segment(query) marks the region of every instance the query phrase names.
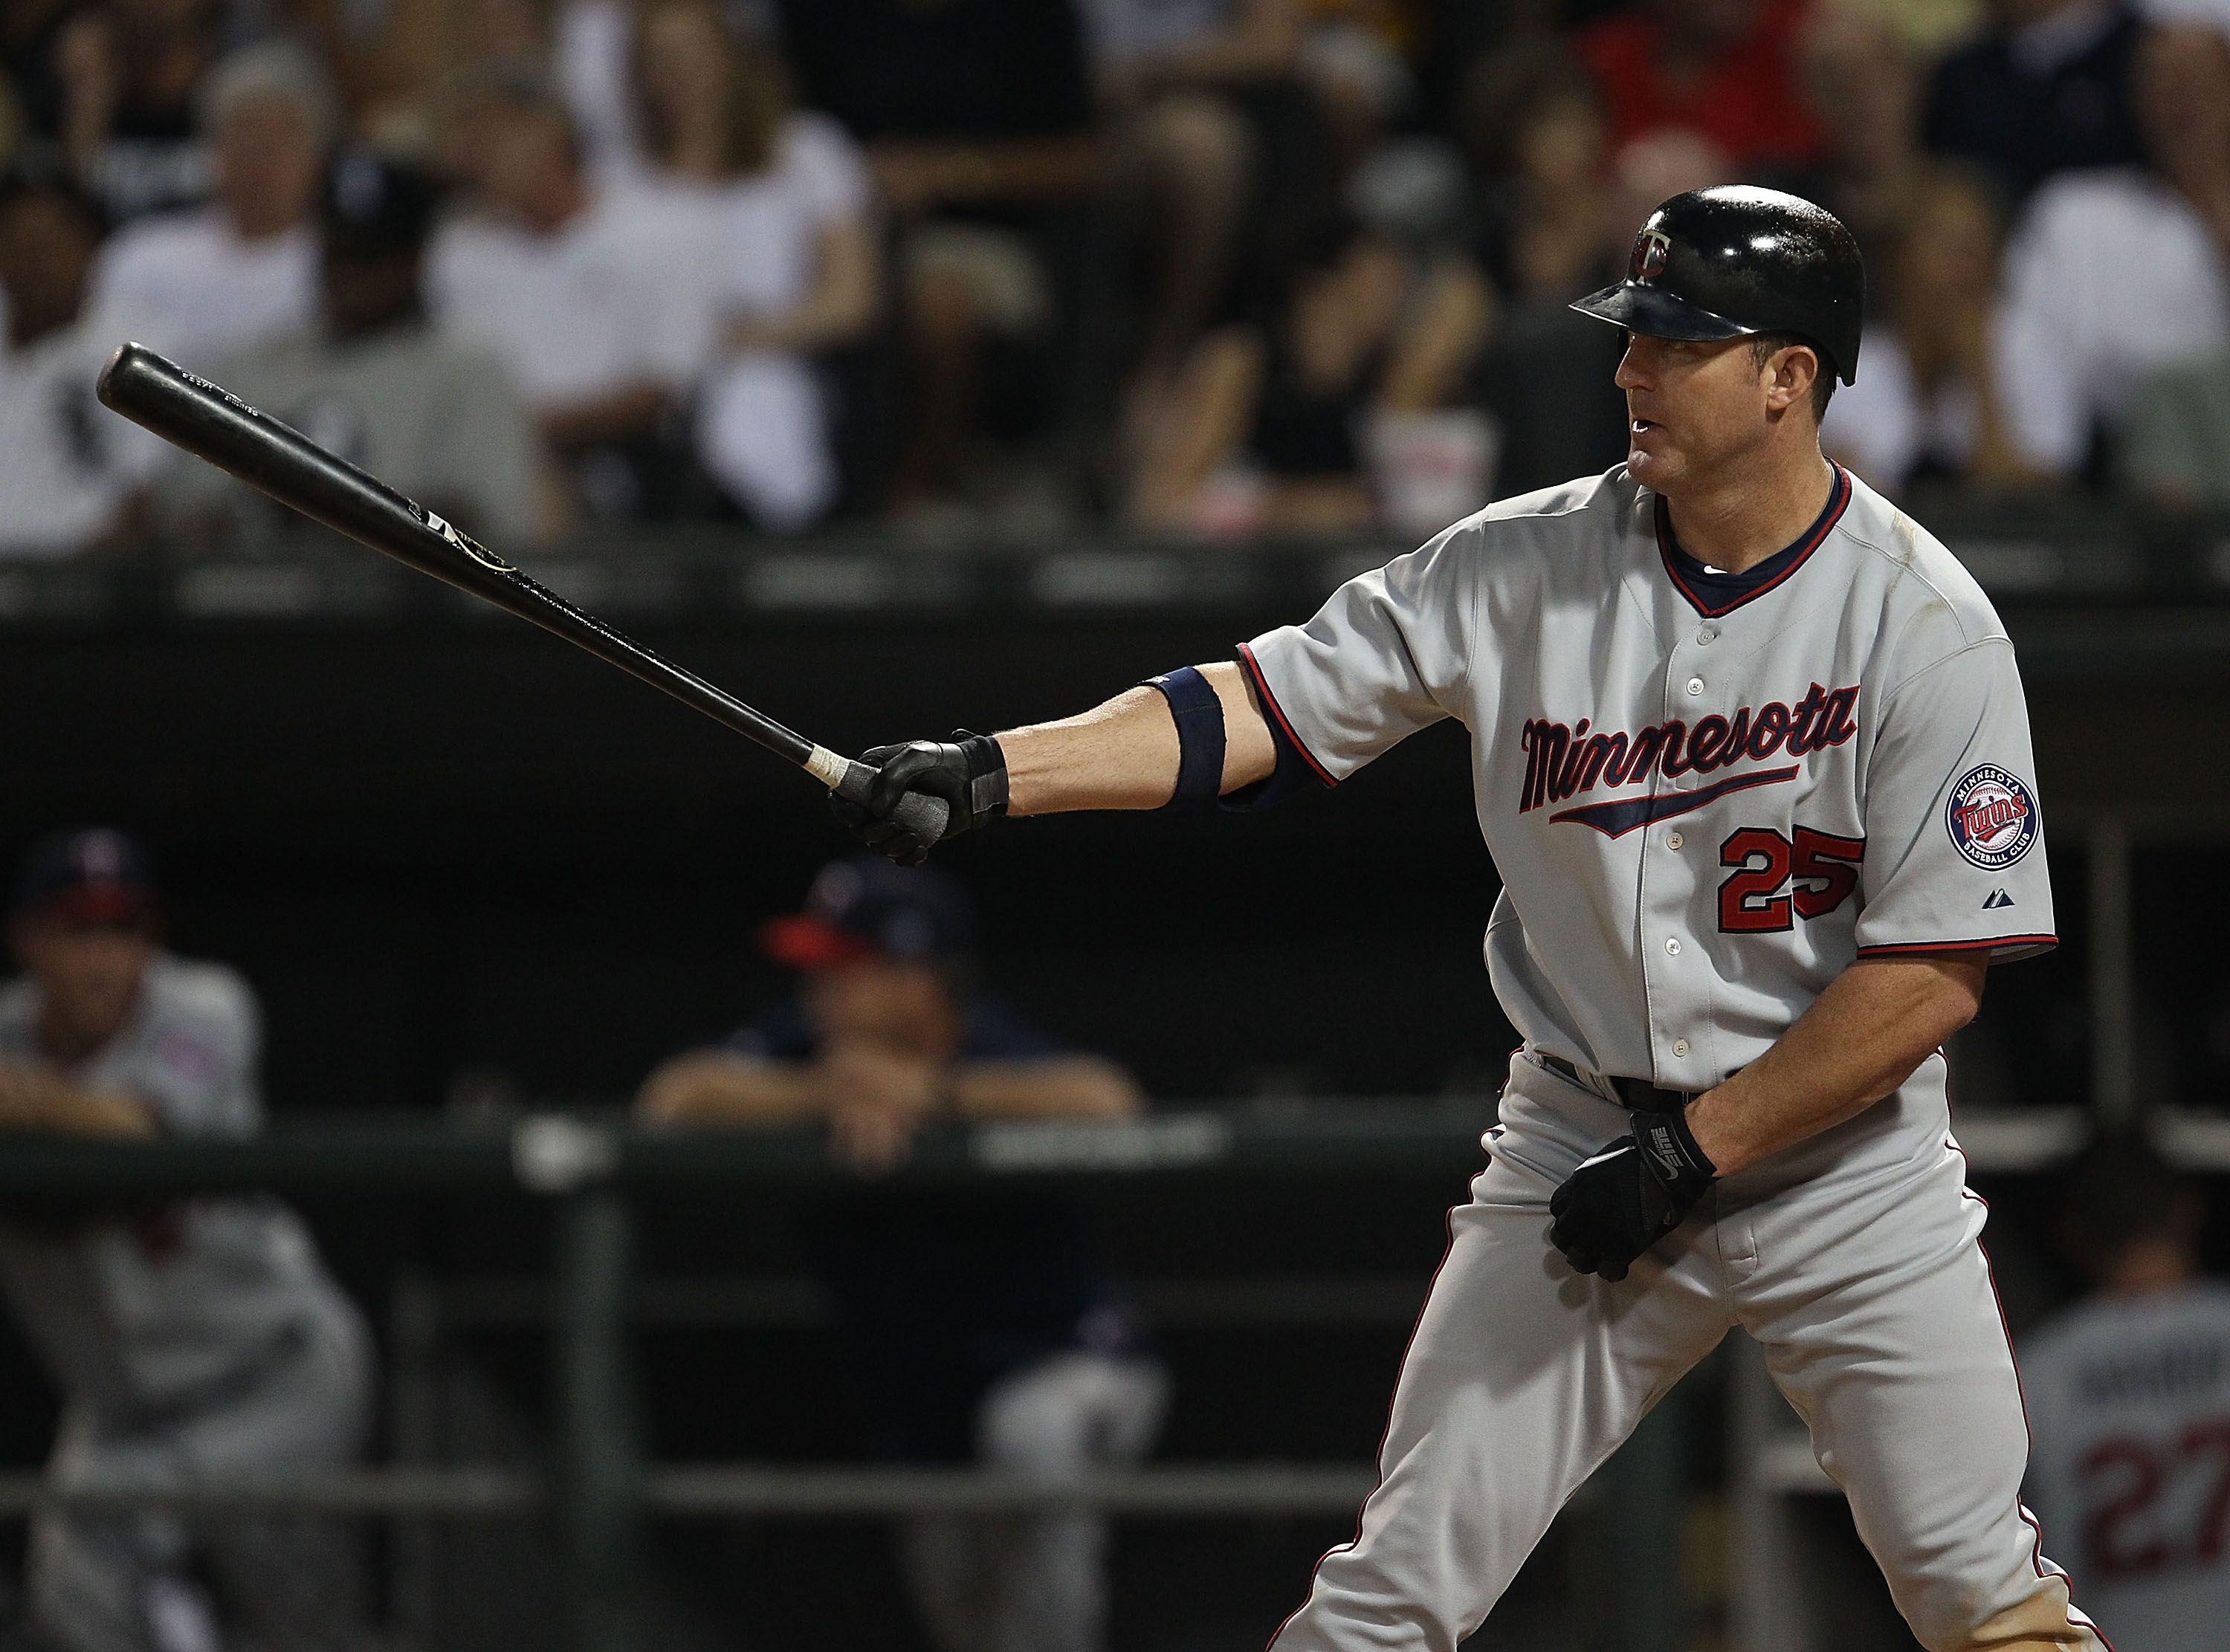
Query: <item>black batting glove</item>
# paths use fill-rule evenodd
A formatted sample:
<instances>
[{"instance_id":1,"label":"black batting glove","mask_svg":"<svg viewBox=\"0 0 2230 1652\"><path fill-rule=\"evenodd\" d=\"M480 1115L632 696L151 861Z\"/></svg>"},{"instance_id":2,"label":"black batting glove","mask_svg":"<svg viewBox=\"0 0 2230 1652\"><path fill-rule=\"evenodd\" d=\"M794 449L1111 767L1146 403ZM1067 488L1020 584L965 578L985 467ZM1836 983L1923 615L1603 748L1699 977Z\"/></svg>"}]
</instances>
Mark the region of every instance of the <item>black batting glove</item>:
<instances>
[{"instance_id":1,"label":"black batting glove","mask_svg":"<svg viewBox=\"0 0 2230 1652\"><path fill-rule=\"evenodd\" d=\"M1681 1113L1634 1111L1630 1138L1609 1144L1580 1165L1551 1197L1551 1241L1576 1271L1620 1282L1642 1252L1677 1227L1716 1179L1717 1169L1698 1145Z\"/></svg>"},{"instance_id":2,"label":"black batting glove","mask_svg":"<svg viewBox=\"0 0 2230 1652\"><path fill-rule=\"evenodd\" d=\"M1008 802L1008 775L1003 755L996 739L956 730L946 742L918 741L870 749L861 754L860 761L879 769L868 802L863 806L829 792L830 807L839 821L861 841L902 865L920 865L926 858L929 846L890 816L908 793L919 793L944 800L950 813L943 839L978 828L1005 814Z\"/></svg>"}]
</instances>

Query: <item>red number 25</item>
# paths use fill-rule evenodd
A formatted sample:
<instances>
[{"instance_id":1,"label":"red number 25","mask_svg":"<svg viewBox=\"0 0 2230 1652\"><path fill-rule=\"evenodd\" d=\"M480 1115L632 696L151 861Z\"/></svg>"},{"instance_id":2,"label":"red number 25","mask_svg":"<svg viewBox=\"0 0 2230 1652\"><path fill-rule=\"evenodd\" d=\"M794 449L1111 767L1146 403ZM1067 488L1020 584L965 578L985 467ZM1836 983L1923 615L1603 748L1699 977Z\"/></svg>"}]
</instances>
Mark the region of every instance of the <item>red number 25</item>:
<instances>
[{"instance_id":1,"label":"red number 25","mask_svg":"<svg viewBox=\"0 0 2230 1652\"><path fill-rule=\"evenodd\" d=\"M1792 840L1772 827L1744 827L1731 833L1721 845L1720 864L1736 869L1719 888L1719 929L1729 933L1781 932L1792 929L1793 915L1809 920L1831 912L1844 902L1856 886L1866 839L1841 837L1797 826Z\"/></svg>"}]
</instances>

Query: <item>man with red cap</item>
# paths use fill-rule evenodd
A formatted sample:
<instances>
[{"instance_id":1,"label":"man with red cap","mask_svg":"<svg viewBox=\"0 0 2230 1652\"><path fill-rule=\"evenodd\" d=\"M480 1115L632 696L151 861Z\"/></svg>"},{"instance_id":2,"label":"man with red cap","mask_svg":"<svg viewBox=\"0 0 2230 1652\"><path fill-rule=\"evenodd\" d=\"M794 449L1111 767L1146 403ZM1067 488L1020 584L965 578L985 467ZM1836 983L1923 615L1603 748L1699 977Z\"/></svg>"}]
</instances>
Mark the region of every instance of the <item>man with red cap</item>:
<instances>
[{"instance_id":1,"label":"man with red cap","mask_svg":"<svg viewBox=\"0 0 2230 1652\"><path fill-rule=\"evenodd\" d=\"M1167 1382L1093 1253L1079 1212L1067 1199L1041 1192L894 1186L880 1180L831 1196L809 1218L808 1244L834 1312L839 1359L881 1456L906 1462L979 1461L1041 1482L1061 1483L1144 1453L1158 1428ZM650 1119L677 1124L769 1125L826 1120L835 1156L865 1178L881 1178L905 1160L913 1134L929 1121L1116 1118L1137 1112L1142 1099L1131 1077L1105 1059L1068 1052L976 987L968 898L944 876L862 856L828 865L814 882L804 912L771 921L761 932L766 953L802 973L803 989L714 1048L675 1057L645 1082L639 1105ZM1096 1652L1103 1639L1105 1520L1066 1509L1014 1520L917 1517L901 1531L901 1557L917 1604L942 1652Z\"/></svg>"},{"instance_id":2,"label":"man with red cap","mask_svg":"<svg viewBox=\"0 0 2230 1652\"><path fill-rule=\"evenodd\" d=\"M372 1374L370 1339L355 1308L324 1271L308 1232L293 1212L268 1198L226 1196L137 1209L16 1210L0 1227L0 1285L65 1402L49 1476L65 1489L162 1490L329 1473L356 1458L368 1419ZM111 1136L248 1135L260 1129L258 1012L248 984L223 966L178 959L158 946L157 897L144 851L124 833L96 827L47 839L28 858L16 890L9 935L24 975L0 990L0 1128ZM30 1534L29 1589L33 1615L53 1643L71 1652L157 1652L232 1644L188 1566L198 1559L219 1585L237 1632L258 1644L335 1652L362 1643L354 1566L345 1533L299 1515L191 1519L142 1510L40 1515Z\"/></svg>"}]
</instances>

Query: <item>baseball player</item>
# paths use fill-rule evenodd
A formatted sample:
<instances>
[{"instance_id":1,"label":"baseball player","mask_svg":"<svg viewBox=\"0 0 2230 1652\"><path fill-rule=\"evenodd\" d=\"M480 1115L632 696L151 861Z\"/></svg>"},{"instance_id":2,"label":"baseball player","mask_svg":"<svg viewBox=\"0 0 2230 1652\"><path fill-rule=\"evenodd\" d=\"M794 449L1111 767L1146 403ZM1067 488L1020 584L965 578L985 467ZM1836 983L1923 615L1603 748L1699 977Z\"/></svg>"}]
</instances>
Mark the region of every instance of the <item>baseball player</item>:
<instances>
[{"instance_id":1,"label":"baseball player","mask_svg":"<svg viewBox=\"0 0 2230 1652\"><path fill-rule=\"evenodd\" d=\"M883 748L871 807L835 806L862 839L905 860L924 850L890 815L908 790L943 797L956 830L1063 809L1260 806L1301 787L1333 786L1418 729L1455 717L1472 731L1477 819L1505 882L1485 940L1491 980L1524 1041L1404 1365L1359 1535L1321 1562L1308 1601L1276 1636L1281 1652L1454 1647L1479 1625L1560 1507L1676 1380L1734 1327L1757 1339L1919 1640L1931 1650L2103 1647L2018 1500L2027 1450L2018 1383L1948 1117L1941 1042L1976 1012L1987 967L2055 944L2023 695L2008 637L1980 588L1939 543L1819 452L1817 423L1836 379L1854 376L1865 281L1855 242L1834 217L1791 196L1737 186L1673 196L1638 232L1626 279L1576 306L1622 329L1630 453L1610 472L1498 504L1335 594L1309 623L1266 633L1227 661L1177 670L1067 722Z\"/></svg>"},{"instance_id":2,"label":"baseball player","mask_svg":"<svg viewBox=\"0 0 2230 1652\"><path fill-rule=\"evenodd\" d=\"M2200 1652L2221 1646L2230 1618L2230 1285L2199 1276L2198 1244L2206 1213L2198 1194L2139 1143L2113 1141L2089 1152L2066 1196L2076 1250L2098 1291L2032 1332L2021 1351L2034 1445L2028 1484L2036 1507L2066 1539L2070 1567L2087 1602L2101 1609L2113 1626L2117 1652Z\"/></svg>"},{"instance_id":3,"label":"baseball player","mask_svg":"<svg viewBox=\"0 0 2230 1652\"><path fill-rule=\"evenodd\" d=\"M353 1306L325 1274L300 1218L267 1198L222 1198L125 1212L11 1211L0 1229L0 1284L65 1402L49 1476L61 1486L124 1491L312 1474L352 1462L367 1424L372 1376L369 1335ZM0 990L0 1128L112 1135L251 1134L259 1128L256 1011L248 987L227 968L176 958L155 945L155 896L143 852L120 832L89 829L47 840L25 864L10 935L25 976ZM35 1619L67 1652L210 1652L235 1644L338 1652L362 1642L355 1569L345 1533L295 1514L191 1520L145 1512L41 1515L30 1534L29 1591ZM203 1561L221 1597L223 1620L188 1570Z\"/></svg>"}]
</instances>

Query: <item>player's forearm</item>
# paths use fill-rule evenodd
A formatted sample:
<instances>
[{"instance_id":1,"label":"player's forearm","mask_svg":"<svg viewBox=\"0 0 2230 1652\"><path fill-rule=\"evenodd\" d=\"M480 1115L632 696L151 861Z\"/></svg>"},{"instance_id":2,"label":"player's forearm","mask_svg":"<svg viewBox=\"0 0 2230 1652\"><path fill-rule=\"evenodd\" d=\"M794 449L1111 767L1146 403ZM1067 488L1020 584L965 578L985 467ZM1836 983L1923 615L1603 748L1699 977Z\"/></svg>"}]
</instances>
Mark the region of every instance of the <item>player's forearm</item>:
<instances>
[{"instance_id":1,"label":"player's forearm","mask_svg":"<svg viewBox=\"0 0 2230 1652\"><path fill-rule=\"evenodd\" d=\"M1851 1117L1897 1089L1947 1038L1971 1019L1981 1004L1987 964L1982 959L1950 954L1924 957L1859 961L1845 970L1762 1057L1696 1101L1687 1116L1697 1141L1722 1176L1731 1174Z\"/></svg>"},{"instance_id":2,"label":"player's forearm","mask_svg":"<svg viewBox=\"0 0 2230 1652\"><path fill-rule=\"evenodd\" d=\"M1007 731L997 736L1009 775L1009 814L1017 816L1098 809L1155 809L1165 805L1176 791L1181 754L1176 728L1166 699L1157 690L1142 686L1127 691L1080 717ZM1223 704L1226 746L1221 790L1226 793L1269 776L1277 759L1271 735L1237 664L1227 661L1199 667Z\"/></svg>"},{"instance_id":3,"label":"player's forearm","mask_svg":"<svg viewBox=\"0 0 2230 1652\"><path fill-rule=\"evenodd\" d=\"M754 1060L722 1051L702 1051L674 1057L656 1069L644 1083L637 1099L637 1110L648 1122L673 1125L721 1124L751 1126L775 1126L798 1122L820 1115L827 1106L822 1089L813 1069L803 1064Z\"/></svg>"},{"instance_id":4,"label":"player's forearm","mask_svg":"<svg viewBox=\"0 0 2230 1652\"><path fill-rule=\"evenodd\" d=\"M1067 1057L1044 1060L970 1062L953 1068L947 1084L954 1110L962 1118L976 1120L1105 1119L1129 1117L1142 1109L1144 1096L1128 1074L1115 1064L1096 1057Z\"/></svg>"},{"instance_id":5,"label":"player's forearm","mask_svg":"<svg viewBox=\"0 0 2230 1652\"><path fill-rule=\"evenodd\" d=\"M146 1137L157 1133L153 1112L137 1097L123 1092L80 1087L51 1072L35 1068L10 1068L0 1080L0 1128L118 1137Z\"/></svg>"}]
</instances>

